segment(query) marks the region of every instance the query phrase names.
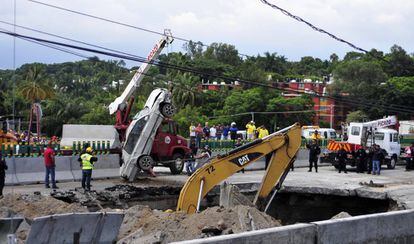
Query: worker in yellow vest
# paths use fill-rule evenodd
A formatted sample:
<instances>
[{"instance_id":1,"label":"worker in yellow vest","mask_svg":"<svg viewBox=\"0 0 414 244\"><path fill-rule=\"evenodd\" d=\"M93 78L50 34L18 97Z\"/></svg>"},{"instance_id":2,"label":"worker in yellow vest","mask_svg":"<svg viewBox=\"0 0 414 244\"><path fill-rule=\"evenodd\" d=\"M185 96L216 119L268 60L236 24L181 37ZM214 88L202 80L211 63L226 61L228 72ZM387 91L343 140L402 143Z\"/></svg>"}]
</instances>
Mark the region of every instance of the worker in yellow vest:
<instances>
[{"instance_id":1,"label":"worker in yellow vest","mask_svg":"<svg viewBox=\"0 0 414 244\"><path fill-rule=\"evenodd\" d=\"M246 128L247 140L254 140L255 138L256 128L255 123L254 121L250 121L247 125L246 123Z\"/></svg>"},{"instance_id":2,"label":"worker in yellow vest","mask_svg":"<svg viewBox=\"0 0 414 244\"><path fill-rule=\"evenodd\" d=\"M90 191L90 184L92 175L93 165L95 161L96 163L98 159L92 155L93 151L92 147L87 147L83 153L80 156L78 160L82 169L82 188L86 191Z\"/></svg>"},{"instance_id":3,"label":"worker in yellow vest","mask_svg":"<svg viewBox=\"0 0 414 244\"><path fill-rule=\"evenodd\" d=\"M263 124L262 126L261 126L257 129L258 133L258 138L261 139L264 137L269 135L269 132Z\"/></svg>"}]
</instances>

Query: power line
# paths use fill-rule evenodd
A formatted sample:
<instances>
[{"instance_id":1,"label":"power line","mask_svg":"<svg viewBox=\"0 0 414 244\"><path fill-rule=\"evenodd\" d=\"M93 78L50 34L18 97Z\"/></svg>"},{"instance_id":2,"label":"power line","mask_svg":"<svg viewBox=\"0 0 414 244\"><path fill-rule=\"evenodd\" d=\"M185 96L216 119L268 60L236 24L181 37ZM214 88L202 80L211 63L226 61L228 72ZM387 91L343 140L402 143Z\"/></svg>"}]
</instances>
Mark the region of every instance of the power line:
<instances>
[{"instance_id":1,"label":"power line","mask_svg":"<svg viewBox=\"0 0 414 244\"><path fill-rule=\"evenodd\" d=\"M140 27L115 20L98 16L78 11L62 7L55 5L50 4L35 0L27 0L29 1L38 4L57 9L88 17L115 24L130 28L154 34L160 35L164 35L164 33L157 31L151 30L147 28ZM187 43L191 41L190 39L185 38L177 36L173 36L173 38ZM195 43L200 44L200 45L205 47L209 47L209 45L205 44L204 43L200 41L196 41ZM252 57L252 56L245 54L238 53L238 55L246 57Z\"/></svg>"},{"instance_id":2,"label":"power line","mask_svg":"<svg viewBox=\"0 0 414 244\"><path fill-rule=\"evenodd\" d=\"M53 49L64 52L70 54L87 59L91 57L89 57L85 55L79 53L54 45L46 44L38 41L34 41L29 39L24 38L16 37L22 40L40 45ZM9 31L5 29L1 28L0 29L0 30L7 31Z\"/></svg>"},{"instance_id":3,"label":"power line","mask_svg":"<svg viewBox=\"0 0 414 244\"><path fill-rule=\"evenodd\" d=\"M9 22L4 21L0 20L0 23L7 24L5 25L10 25L18 27L24 29L39 33L55 37L65 40L77 43L82 44L89 46L98 48L109 51L120 53L130 56L137 57L139 56L134 55L121 51L114 49L108 48L94 44L89 43L82 41L74 39L59 35L43 31L20 25L15 25Z\"/></svg>"},{"instance_id":4,"label":"power line","mask_svg":"<svg viewBox=\"0 0 414 244\"><path fill-rule=\"evenodd\" d=\"M105 51L88 48L84 47L76 46L69 44L52 41L39 38L22 35L15 33L0 31L0 33L6 34L8 35L22 37L33 40L67 47L90 52L96 53L128 60L140 62L150 63L157 66L163 67L196 74L201 75L219 78L221 79L228 80L238 81L242 83L280 90L291 91L291 90L284 88L280 88L270 85L254 81L243 80L236 77L232 77L217 75L205 72L188 67L180 66L158 61L147 61L146 58L141 57L137 58L117 53L113 53ZM339 99L335 97L330 96L326 96L318 94L310 94L303 92L294 91L294 92L303 94L307 94L311 96L315 96L325 98L329 98L333 100L345 103L361 106L371 107L375 106L386 110L401 113L409 113L413 114L414 110L408 109L395 108L391 108L387 106L377 104L367 103L360 102L349 99L341 98Z\"/></svg>"},{"instance_id":5,"label":"power line","mask_svg":"<svg viewBox=\"0 0 414 244\"><path fill-rule=\"evenodd\" d=\"M245 115L258 114L290 114L305 113L309 113L321 111L322 110L300 110L296 111L288 111L270 112L248 112L233 114L229 115L225 115L213 116L207 117L210 119L221 118L232 117L236 117Z\"/></svg>"},{"instance_id":6,"label":"power line","mask_svg":"<svg viewBox=\"0 0 414 244\"><path fill-rule=\"evenodd\" d=\"M333 34L323 29L318 27L298 16L293 14L286 10L274 4L272 4L265 0L259 0L263 3L275 9L280 11L287 16L292 18L307 25L316 31L327 35L332 38L340 42L344 43L353 48L357 50L365 53L369 53L369 51L357 46L354 44L341 38L340 38Z\"/></svg>"}]
</instances>

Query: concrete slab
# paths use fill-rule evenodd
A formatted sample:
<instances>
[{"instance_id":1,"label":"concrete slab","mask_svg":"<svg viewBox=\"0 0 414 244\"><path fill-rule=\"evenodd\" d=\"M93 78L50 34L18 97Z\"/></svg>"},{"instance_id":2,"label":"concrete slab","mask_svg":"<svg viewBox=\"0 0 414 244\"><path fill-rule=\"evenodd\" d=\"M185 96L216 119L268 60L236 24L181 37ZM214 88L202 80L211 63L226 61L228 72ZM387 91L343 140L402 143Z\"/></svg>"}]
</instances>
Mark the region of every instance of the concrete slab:
<instances>
[{"instance_id":1,"label":"concrete slab","mask_svg":"<svg viewBox=\"0 0 414 244\"><path fill-rule=\"evenodd\" d=\"M339 244L356 243L413 243L414 239L414 232L412 228L414 221L414 210L406 210L404 211L399 211L353 217L341 219L313 222L316 226L317 230L317 243L322 244L326 244L335 243Z\"/></svg>"},{"instance_id":2,"label":"concrete slab","mask_svg":"<svg viewBox=\"0 0 414 244\"><path fill-rule=\"evenodd\" d=\"M119 213L78 213L74 214L64 214L48 216L37 218L34 219L27 239L27 243L48 243L52 244L57 243L112 243L116 242L117 237L123 218L123 214Z\"/></svg>"},{"instance_id":3,"label":"concrete slab","mask_svg":"<svg viewBox=\"0 0 414 244\"><path fill-rule=\"evenodd\" d=\"M277 243L280 244L313 244L316 237L316 226L309 224L296 224L287 226L271 228L234 234L220 236L201 239L188 240L188 241L175 242L173 243L190 244L212 243L219 244L231 244L235 243L252 244L256 243L269 244Z\"/></svg>"},{"instance_id":4,"label":"concrete slab","mask_svg":"<svg viewBox=\"0 0 414 244\"><path fill-rule=\"evenodd\" d=\"M68 124L64 124L62 132L62 138L60 143L61 147L67 146L72 147L74 142L80 141L81 142L86 141L84 142L91 141L110 141L111 148L115 148L120 147L119 137L117 132L113 125L90 125Z\"/></svg>"},{"instance_id":5,"label":"concrete slab","mask_svg":"<svg viewBox=\"0 0 414 244\"><path fill-rule=\"evenodd\" d=\"M22 217L16 217L12 218L0 218L0 243L8 243L7 240L8 233L9 234L14 234L20 225L22 223L23 219Z\"/></svg>"},{"instance_id":6,"label":"concrete slab","mask_svg":"<svg viewBox=\"0 0 414 244\"><path fill-rule=\"evenodd\" d=\"M5 184L8 185L14 185L19 183L17 178L16 175L16 164L14 156L13 158L6 158L6 163L8 167L8 169L6 172Z\"/></svg>"}]
</instances>

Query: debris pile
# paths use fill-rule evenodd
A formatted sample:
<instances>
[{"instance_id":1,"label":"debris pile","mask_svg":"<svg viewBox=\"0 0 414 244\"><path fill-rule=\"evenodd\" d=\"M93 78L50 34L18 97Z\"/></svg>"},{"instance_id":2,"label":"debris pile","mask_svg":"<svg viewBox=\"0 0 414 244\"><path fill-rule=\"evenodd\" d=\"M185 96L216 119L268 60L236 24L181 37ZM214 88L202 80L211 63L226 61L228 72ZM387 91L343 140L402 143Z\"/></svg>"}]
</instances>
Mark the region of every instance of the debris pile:
<instances>
[{"instance_id":1,"label":"debris pile","mask_svg":"<svg viewBox=\"0 0 414 244\"><path fill-rule=\"evenodd\" d=\"M199 213L194 214L176 213L169 213L157 210L153 210L144 206L134 206L125 211L125 216L118 238L120 243L166 243L185 240L235 233L279 226L281 226L280 222L253 207L247 206L239 205L232 208L215 207L209 208Z\"/></svg>"},{"instance_id":2,"label":"debris pile","mask_svg":"<svg viewBox=\"0 0 414 244\"><path fill-rule=\"evenodd\" d=\"M6 194L0 201L0 217L8 218L9 217L20 216L25 218L25 220L19 227L16 232L19 243L23 243L24 239L25 241L30 230L30 226L34 218L49 215L66 213L83 212L87 212L87 209L79 204L75 203L71 204L61 201L50 196L41 195L38 191L33 194Z\"/></svg>"},{"instance_id":3,"label":"debris pile","mask_svg":"<svg viewBox=\"0 0 414 244\"><path fill-rule=\"evenodd\" d=\"M43 216L63 213L82 212L87 212L87 209L79 204L75 203L71 204L61 201L50 196L45 196L35 192L34 194L6 194L3 199L0 200L1 209L9 213L9 215L16 212L16 215L24 217L30 221L37 217ZM2 216L4 213L2 210Z\"/></svg>"}]
</instances>

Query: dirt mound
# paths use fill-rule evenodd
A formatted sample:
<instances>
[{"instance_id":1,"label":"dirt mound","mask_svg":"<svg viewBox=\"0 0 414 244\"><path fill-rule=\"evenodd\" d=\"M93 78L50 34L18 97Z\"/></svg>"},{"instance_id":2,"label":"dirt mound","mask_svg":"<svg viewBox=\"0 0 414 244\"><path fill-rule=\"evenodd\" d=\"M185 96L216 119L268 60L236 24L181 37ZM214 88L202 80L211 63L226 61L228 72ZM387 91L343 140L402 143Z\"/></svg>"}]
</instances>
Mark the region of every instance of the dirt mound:
<instances>
[{"instance_id":1,"label":"dirt mound","mask_svg":"<svg viewBox=\"0 0 414 244\"><path fill-rule=\"evenodd\" d=\"M48 215L58 214L62 213L83 212L87 212L87 209L79 204L70 204L56 199L50 196L45 196L38 194L25 195L21 194L6 194L3 199L0 200L0 205L2 208L3 212L15 213L15 215L22 216L29 220L32 220L37 217Z\"/></svg>"},{"instance_id":2,"label":"dirt mound","mask_svg":"<svg viewBox=\"0 0 414 244\"><path fill-rule=\"evenodd\" d=\"M218 235L236 233L247 231L280 226L280 222L253 207L239 205L233 208L211 207L200 213L190 215L183 213L168 213L157 210L153 210L144 206L135 206L125 211L125 217L118 237L120 243L168 243L174 241L179 241Z\"/></svg>"}]
</instances>

